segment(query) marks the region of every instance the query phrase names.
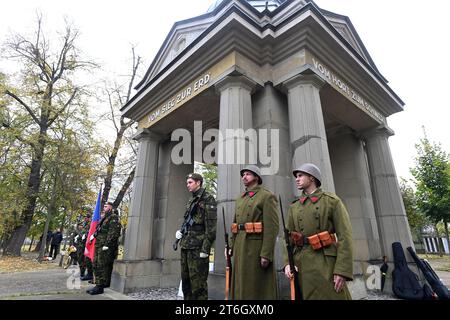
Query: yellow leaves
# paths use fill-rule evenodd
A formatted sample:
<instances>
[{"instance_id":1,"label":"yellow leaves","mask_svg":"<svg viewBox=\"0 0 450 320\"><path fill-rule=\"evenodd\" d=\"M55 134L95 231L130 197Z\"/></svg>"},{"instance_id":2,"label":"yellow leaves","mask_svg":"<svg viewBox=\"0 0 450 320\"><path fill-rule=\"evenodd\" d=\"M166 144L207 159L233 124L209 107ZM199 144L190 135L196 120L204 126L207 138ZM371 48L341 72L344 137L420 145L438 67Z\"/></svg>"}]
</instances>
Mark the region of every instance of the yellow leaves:
<instances>
[{"instance_id":1,"label":"yellow leaves","mask_svg":"<svg viewBox=\"0 0 450 320\"><path fill-rule=\"evenodd\" d=\"M40 263L35 259L36 255L35 254L31 255L28 254L22 257L18 257L4 256L0 257L0 273L11 273L31 271L39 270L52 269L56 268L58 266L57 262L44 261Z\"/></svg>"}]
</instances>

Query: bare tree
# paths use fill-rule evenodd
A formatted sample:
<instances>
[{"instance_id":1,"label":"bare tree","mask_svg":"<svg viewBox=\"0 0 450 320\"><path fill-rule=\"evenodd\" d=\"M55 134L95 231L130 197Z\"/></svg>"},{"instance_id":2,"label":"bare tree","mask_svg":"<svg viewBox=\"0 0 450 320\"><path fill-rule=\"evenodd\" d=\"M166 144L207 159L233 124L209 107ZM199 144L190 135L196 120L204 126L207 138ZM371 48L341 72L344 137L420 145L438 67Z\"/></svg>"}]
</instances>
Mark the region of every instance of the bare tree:
<instances>
[{"instance_id":1,"label":"bare tree","mask_svg":"<svg viewBox=\"0 0 450 320\"><path fill-rule=\"evenodd\" d=\"M83 89L75 85L73 80L75 72L80 69L87 69L93 67L94 63L81 61L75 43L79 35L78 31L66 21L65 29L61 36L61 46L53 51L42 29L42 16L37 16L37 29L34 36L29 39L19 34L14 34L4 45L5 57L19 62L23 69L22 84L16 89L5 89L4 93L15 101L16 105L26 111L29 117L33 120L35 129L34 139L28 141L32 151L32 156L26 194L26 207L21 213L21 223L15 227L7 242L4 254L20 255L21 247L32 222L41 181L41 169L46 147L48 131L59 117L69 106L74 103ZM4 129L10 129L3 124ZM20 139L19 133L16 139Z\"/></svg>"}]
</instances>

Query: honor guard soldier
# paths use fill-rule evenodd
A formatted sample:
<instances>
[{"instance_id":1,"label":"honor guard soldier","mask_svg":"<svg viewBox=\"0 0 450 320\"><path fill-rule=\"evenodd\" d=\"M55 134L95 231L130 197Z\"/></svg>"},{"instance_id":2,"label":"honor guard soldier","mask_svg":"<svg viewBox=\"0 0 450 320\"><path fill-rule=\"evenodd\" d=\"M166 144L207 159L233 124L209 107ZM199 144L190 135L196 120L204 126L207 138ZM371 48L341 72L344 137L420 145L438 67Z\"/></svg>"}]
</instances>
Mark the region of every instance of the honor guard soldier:
<instances>
[{"instance_id":1,"label":"honor guard soldier","mask_svg":"<svg viewBox=\"0 0 450 320\"><path fill-rule=\"evenodd\" d=\"M200 174L194 173L190 173L186 178L187 189L192 195L187 204L182 227L176 233L176 241L174 245L176 251L178 242L180 242L181 252L181 275L183 296L185 300L208 300L208 295L207 279L209 272L209 257L212 244L215 240L216 236L216 231L217 215L216 202L213 196L208 193L203 186L203 178Z\"/></svg>"},{"instance_id":2,"label":"honor guard soldier","mask_svg":"<svg viewBox=\"0 0 450 320\"><path fill-rule=\"evenodd\" d=\"M353 279L353 260L352 235L350 219L344 204L334 193L321 191L321 173L318 167L313 164L306 163L293 171L298 189L303 191L300 197L291 204L288 213L288 223L287 227L290 232L290 241L295 246L294 253L294 260L298 273L300 287L303 300L348 300L352 298L345 282ZM286 254L285 257L285 274L289 279L292 275Z\"/></svg>"},{"instance_id":3,"label":"honor guard soldier","mask_svg":"<svg viewBox=\"0 0 450 320\"><path fill-rule=\"evenodd\" d=\"M274 252L276 240L279 229L279 218L278 202L275 195L262 186L262 180L259 167L253 165L249 165L240 171L245 190L243 194L236 199L235 206L235 214L231 230L232 234L231 254L233 259L231 289L231 299L252 299L256 300L277 299L276 269L274 265Z\"/></svg>"},{"instance_id":4,"label":"honor guard soldier","mask_svg":"<svg viewBox=\"0 0 450 320\"><path fill-rule=\"evenodd\" d=\"M121 231L121 226L117 209L113 209L113 202L109 202L104 205L101 219L96 228L95 233L91 236L92 240L94 236L96 238L93 268L96 287L87 291L92 295L103 293L105 287L109 287L110 283L114 260L116 259L118 252L119 239Z\"/></svg>"}]
</instances>

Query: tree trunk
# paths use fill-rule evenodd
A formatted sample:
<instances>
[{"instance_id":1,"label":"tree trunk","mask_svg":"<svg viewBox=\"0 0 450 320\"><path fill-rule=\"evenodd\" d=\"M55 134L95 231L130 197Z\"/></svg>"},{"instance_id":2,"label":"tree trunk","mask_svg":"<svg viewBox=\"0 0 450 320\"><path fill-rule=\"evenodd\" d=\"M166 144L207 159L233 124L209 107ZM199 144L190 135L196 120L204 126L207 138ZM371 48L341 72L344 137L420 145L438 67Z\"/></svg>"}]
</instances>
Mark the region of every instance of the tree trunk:
<instances>
[{"instance_id":1,"label":"tree trunk","mask_svg":"<svg viewBox=\"0 0 450 320\"><path fill-rule=\"evenodd\" d=\"M450 245L449 234L448 225L448 221L444 220L445 233L446 233L447 244L448 250L449 250L448 255L450 255Z\"/></svg>"},{"instance_id":2,"label":"tree trunk","mask_svg":"<svg viewBox=\"0 0 450 320\"><path fill-rule=\"evenodd\" d=\"M34 235L32 235L32 236L29 248L29 252L30 252L34 241Z\"/></svg>"},{"instance_id":3,"label":"tree trunk","mask_svg":"<svg viewBox=\"0 0 450 320\"><path fill-rule=\"evenodd\" d=\"M443 255L443 246L442 242L438 229L438 225L436 222L435 227L435 229L437 237L438 251L440 257L444 256Z\"/></svg>"},{"instance_id":4,"label":"tree trunk","mask_svg":"<svg viewBox=\"0 0 450 320\"><path fill-rule=\"evenodd\" d=\"M47 126L41 126L37 147L35 148L36 152L31 165L31 171L29 177L26 195L27 204L25 208L22 212L22 224L18 226L13 230L12 234L7 243L3 254L17 256L21 256L21 248L24 242L27 233L31 225L36 205L36 203L41 181L41 169L45 145L46 144Z\"/></svg>"},{"instance_id":5,"label":"tree trunk","mask_svg":"<svg viewBox=\"0 0 450 320\"><path fill-rule=\"evenodd\" d=\"M42 244L43 243L42 240L44 237L44 235L41 236L43 237L39 239L37 243L35 248L34 248L33 252L39 252ZM45 237L46 239L46 236Z\"/></svg>"}]
</instances>

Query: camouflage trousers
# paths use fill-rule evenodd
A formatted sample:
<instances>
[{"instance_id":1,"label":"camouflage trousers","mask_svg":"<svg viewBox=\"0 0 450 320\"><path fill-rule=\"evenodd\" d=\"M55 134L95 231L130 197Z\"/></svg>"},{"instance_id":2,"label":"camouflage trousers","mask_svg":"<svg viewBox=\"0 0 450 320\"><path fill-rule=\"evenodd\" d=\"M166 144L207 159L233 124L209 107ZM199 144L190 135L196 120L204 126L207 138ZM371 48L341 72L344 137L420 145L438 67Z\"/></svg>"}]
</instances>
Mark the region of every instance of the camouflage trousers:
<instances>
[{"instance_id":1,"label":"camouflage trousers","mask_svg":"<svg viewBox=\"0 0 450 320\"><path fill-rule=\"evenodd\" d=\"M209 258L200 258L200 249L194 249L190 250L186 249L181 249L181 275L183 295L185 300L207 300L208 296L207 279L209 271Z\"/></svg>"},{"instance_id":2,"label":"camouflage trousers","mask_svg":"<svg viewBox=\"0 0 450 320\"><path fill-rule=\"evenodd\" d=\"M95 282L96 285L100 285L105 287L110 285L111 277L113 266L114 261L117 255L117 248L110 248L107 250L103 251L101 246L97 247L96 244L95 249L93 267Z\"/></svg>"},{"instance_id":3,"label":"camouflage trousers","mask_svg":"<svg viewBox=\"0 0 450 320\"><path fill-rule=\"evenodd\" d=\"M88 273L90 275L94 274L93 273L93 268L91 260L87 257L84 254L83 250L79 249L78 249L77 253L78 257L77 261L80 269L80 275L83 276L85 275L86 268Z\"/></svg>"}]
</instances>

